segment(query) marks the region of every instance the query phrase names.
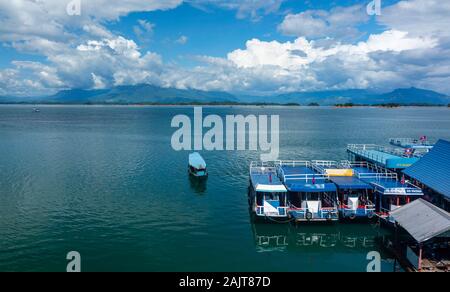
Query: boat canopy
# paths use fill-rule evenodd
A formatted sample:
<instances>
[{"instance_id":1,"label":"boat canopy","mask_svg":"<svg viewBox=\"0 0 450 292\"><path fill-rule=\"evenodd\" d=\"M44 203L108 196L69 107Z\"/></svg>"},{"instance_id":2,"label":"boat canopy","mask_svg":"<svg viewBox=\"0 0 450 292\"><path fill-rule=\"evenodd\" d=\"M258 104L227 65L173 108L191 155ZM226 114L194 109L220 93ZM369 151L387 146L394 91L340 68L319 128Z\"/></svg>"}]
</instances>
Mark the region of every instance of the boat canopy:
<instances>
[{"instance_id":1,"label":"boat canopy","mask_svg":"<svg viewBox=\"0 0 450 292\"><path fill-rule=\"evenodd\" d=\"M307 192L311 193L328 192L336 192L337 190L336 185L332 183L318 183L314 184L306 183L308 184L302 183L291 183L287 184L287 189L291 192Z\"/></svg>"},{"instance_id":2,"label":"boat canopy","mask_svg":"<svg viewBox=\"0 0 450 292\"><path fill-rule=\"evenodd\" d=\"M374 187L376 191L384 195L405 196L422 196L424 195L421 189L409 183L403 184L395 180L379 180L381 181L371 182Z\"/></svg>"},{"instance_id":3,"label":"boat canopy","mask_svg":"<svg viewBox=\"0 0 450 292\"><path fill-rule=\"evenodd\" d=\"M355 177L331 177L331 181L335 184L336 184L339 189L354 190L372 190L373 186L367 183L366 183Z\"/></svg>"},{"instance_id":4,"label":"boat canopy","mask_svg":"<svg viewBox=\"0 0 450 292\"><path fill-rule=\"evenodd\" d=\"M206 163L199 153L196 152L189 155L189 165L195 168L196 169L206 169Z\"/></svg>"},{"instance_id":5,"label":"boat canopy","mask_svg":"<svg viewBox=\"0 0 450 292\"><path fill-rule=\"evenodd\" d=\"M278 193L286 193L287 191L284 185L269 185L257 184L256 187L256 191L259 192Z\"/></svg>"},{"instance_id":6,"label":"boat canopy","mask_svg":"<svg viewBox=\"0 0 450 292\"><path fill-rule=\"evenodd\" d=\"M254 187L257 192L287 192L286 188L279 179L276 175L275 173L268 171L270 172L260 173L255 173L251 174L251 181Z\"/></svg>"}]
</instances>

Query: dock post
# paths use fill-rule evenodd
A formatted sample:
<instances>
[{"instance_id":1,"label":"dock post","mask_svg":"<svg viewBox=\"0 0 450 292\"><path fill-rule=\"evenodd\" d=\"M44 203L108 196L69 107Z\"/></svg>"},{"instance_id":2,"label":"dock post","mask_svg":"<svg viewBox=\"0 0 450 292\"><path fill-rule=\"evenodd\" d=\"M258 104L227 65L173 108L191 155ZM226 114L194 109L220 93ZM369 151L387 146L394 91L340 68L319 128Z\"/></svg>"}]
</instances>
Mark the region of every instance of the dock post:
<instances>
[{"instance_id":1,"label":"dock post","mask_svg":"<svg viewBox=\"0 0 450 292\"><path fill-rule=\"evenodd\" d=\"M423 246L420 242L419 247L419 256L418 269L419 273L422 269L422 262L423 250Z\"/></svg>"}]
</instances>

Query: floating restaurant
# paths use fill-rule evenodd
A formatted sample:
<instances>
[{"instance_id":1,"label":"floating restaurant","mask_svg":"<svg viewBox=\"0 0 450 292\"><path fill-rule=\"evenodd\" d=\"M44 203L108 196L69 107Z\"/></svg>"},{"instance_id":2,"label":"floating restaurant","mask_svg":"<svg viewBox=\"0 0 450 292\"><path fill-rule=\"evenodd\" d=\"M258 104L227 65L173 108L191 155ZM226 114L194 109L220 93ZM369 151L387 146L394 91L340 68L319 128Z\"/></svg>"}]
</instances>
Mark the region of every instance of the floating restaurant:
<instances>
[{"instance_id":1,"label":"floating restaurant","mask_svg":"<svg viewBox=\"0 0 450 292\"><path fill-rule=\"evenodd\" d=\"M427 199L437 206L449 212L450 210L450 141L440 140L436 144L432 150L419 161L409 168L404 170L404 174L423 190Z\"/></svg>"},{"instance_id":2,"label":"floating restaurant","mask_svg":"<svg viewBox=\"0 0 450 292\"><path fill-rule=\"evenodd\" d=\"M399 148L389 148L367 144L352 144L347 147L349 161L279 161L262 164L252 163L250 170L250 183L249 200L253 213L261 219L283 219L282 223L295 222L336 222L340 220L362 218L370 219L375 218L393 228L398 235L394 245L390 247L400 261L404 261L411 271L441 270L448 271L450 267L450 188L450 142L441 140L434 144L429 143L426 137L417 140L395 138L390 140L390 144Z\"/></svg>"},{"instance_id":3,"label":"floating restaurant","mask_svg":"<svg viewBox=\"0 0 450 292\"><path fill-rule=\"evenodd\" d=\"M392 212L391 215L398 227L396 231L397 235L394 245L394 252L400 260L405 260L405 266L409 266L413 271L447 271L450 267L450 214L434 205L422 199L419 199L407 205Z\"/></svg>"}]
</instances>

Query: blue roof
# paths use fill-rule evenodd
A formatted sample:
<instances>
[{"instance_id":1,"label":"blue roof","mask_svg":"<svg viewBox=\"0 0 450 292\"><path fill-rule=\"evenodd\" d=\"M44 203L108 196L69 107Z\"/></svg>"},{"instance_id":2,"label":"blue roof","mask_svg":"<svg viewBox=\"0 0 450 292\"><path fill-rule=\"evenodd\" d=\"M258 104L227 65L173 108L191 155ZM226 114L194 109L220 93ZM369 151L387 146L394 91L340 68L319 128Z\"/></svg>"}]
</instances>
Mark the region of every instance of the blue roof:
<instances>
[{"instance_id":1,"label":"blue roof","mask_svg":"<svg viewBox=\"0 0 450 292\"><path fill-rule=\"evenodd\" d=\"M366 183L355 177L333 177L332 176L331 181L336 184L338 188L342 189L353 190L369 190L374 188L370 185Z\"/></svg>"},{"instance_id":2,"label":"blue roof","mask_svg":"<svg viewBox=\"0 0 450 292\"><path fill-rule=\"evenodd\" d=\"M291 183L287 184L287 189L292 192L309 192L313 193L322 192L336 192L337 190L336 185L332 183L318 183L314 184L308 183Z\"/></svg>"},{"instance_id":3,"label":"blue roof","mask_svg":"<svg viewBox=\"0 0 450 292\"><path fill-rule=\"evenodd\" d=\"M404 173L410 177L419 181L439 193L450 199L450 141L440 140L429 153L425 155L422 159L404 171Z\"/></svg>"},{"instance_id":4,"label":"blue roof","mask_svg":"<svg viewBox=\"0 0 450 292\"><path fill-rule=\"evenodd\" d=\"M409 184L403 184L397 180L391 179L385 179L381 180L375 180L370 183L373 185L376 191L384 195L395 195L402 196L400 195L415 196L423 196L422 190L416 187Z\"/></svg>"},{"instance_id":5,"label":"blue roof","mask_svg":"<svg viewBox=\"0 0 450 292\"><path fill-rule=\"evenodd\" d=\"M349 149L349 151L354 154L362 157L366 160L389 169L404 169L410 166L419 160L419 158L415 157L408 158L377 150L373 150Z\"/></svg>"}]
</instances>

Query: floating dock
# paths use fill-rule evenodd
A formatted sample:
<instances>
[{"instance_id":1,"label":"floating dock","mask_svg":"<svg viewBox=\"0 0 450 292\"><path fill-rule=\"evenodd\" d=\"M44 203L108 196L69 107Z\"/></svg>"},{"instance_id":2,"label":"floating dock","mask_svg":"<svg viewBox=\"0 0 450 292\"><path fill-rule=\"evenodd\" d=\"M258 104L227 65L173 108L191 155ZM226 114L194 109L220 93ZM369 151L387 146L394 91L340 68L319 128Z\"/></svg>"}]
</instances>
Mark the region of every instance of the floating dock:
<instances>
[{"instance_id":1,"label":"floating dock","mask_svg":"<svg viewBox=\"0 0 450 292\"><path fill-rule=\"evenodd\" d=\"M390 144L397 147L408 149L426 150L427 151L433 149L434 145L435 144L422 137L421 139L407 138L391 138L389 141Z\"/></svg>"},{"instance_id":2,"label":"floating dock","mask_svg":"<svg viewBox=\"0 0 450 292\"><path fill-rule=\"evenodd\" d=\"M348 160L355 161L364 161L369 162L387 169L396 170L400 170L405 169L411 166L415 163L420 160L420 156L418 156L413 153L408 153L399 149L391 149L384 147L376 145L370 144L350 144L347 148L348 155L353 157Z\"/></svg>"}]
</instances>

